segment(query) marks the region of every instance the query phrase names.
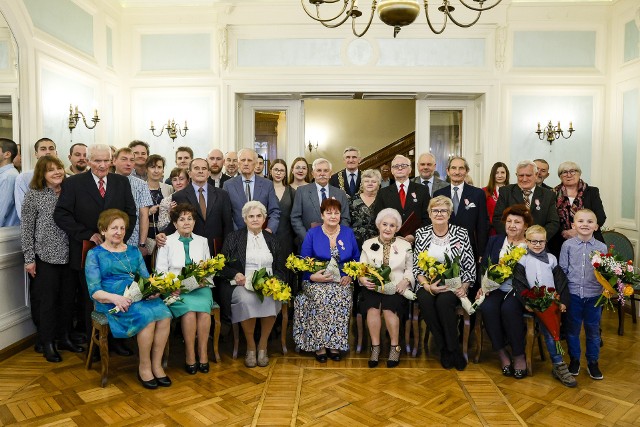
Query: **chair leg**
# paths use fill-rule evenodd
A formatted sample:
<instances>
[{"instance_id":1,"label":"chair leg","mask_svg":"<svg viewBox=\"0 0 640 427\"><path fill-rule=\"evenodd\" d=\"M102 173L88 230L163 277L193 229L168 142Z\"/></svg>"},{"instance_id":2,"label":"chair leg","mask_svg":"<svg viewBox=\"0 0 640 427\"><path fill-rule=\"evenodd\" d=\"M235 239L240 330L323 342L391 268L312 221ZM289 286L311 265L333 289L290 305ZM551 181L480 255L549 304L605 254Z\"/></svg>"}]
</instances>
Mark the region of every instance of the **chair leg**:
<instances>
[{"instance_id":1,"label":"chair leg","mask_svg":"<svg viewBox=\"0 0 640 427\"><path fill-rule=\"evenodd\" d=\"M624 333L624 311L623 306L619 303L617 304L618 320L619 324L618 329L618 335L623 337Z\"/></svg>"},{"instance_id":2,"label":"chair leg","mask_svg":"<svg viewBox=\"0 0 640 427\"><path fill-rule=\"evenodd\" d=\"M482 325L482 316L481 311L476 311L476 322L474 327L474 331L476 342L476 351L473 362L477 364L480 360L482 349L483 334Z\"/></svg>"},{"instance_id":3,"label":"chair leg","mask_svg":"<svg viewBox=\"0 0 640 427\"><path fill-rule=\"evenodd\" d=\"M288 332L289 314L288 310L290 305L287 303L283 303L281 312L282 314L281 340L283 355L286 355L288 351L287 348L287 338Z\"/></svg>"},{"instance_id":4,"label":"chair leg","mask_svg":"<svg viewBox=\"0 0 640 427\"><path fill-rule=\"evenodd\" d=\"M234 344L232 356L234 360L237 359L239 344L239 324L237 323L233 323L232 326Z\"/></svg>"},{"instance_id":5,"label":"chair leg","mask_svg":"<svg viewBox=\"0 0 640 427\"><path fill-rule=\"evenodd\" d=\"M358 313L356 315L356 324L357 336L356 349L356 353L361 353L362 349L363 340L364 334L363 318L362 314Z\"/></svg>"},{"instance_id":6,"label":"chair leg","mask_svg":"<svg viewBox=\"0 0 640 427\"><path fill-rule=\"evenodd\" d=\"M542 334L539 332L538 331L537 336L538 346L540 354L540 357L542 361L546 361L546 355L544 350L544 346Z\"/></svg>"},{"instance_id":7,"label":"chair leg","mask_svg":"<svg viewBox=\"0 0 640 427\"><path fill-rule=\"evenodd\" d=\"M96 329L94 325L92 328L91 334L89 338L89 346L86 359L85 366L87 370L90 370L92 366L92 352L94 348L96 337L97 330Z\"/></svg>"},{"instance_id":8,"label":"chair leg","mask_svg":"<svg viewBox=\"0 0 640 427\"><path fill-rule=\"evenodd\" d=\"M411 338L412 326L412 316L410 315L408 319L405 322L404 328L405 348L407 354L412 354ZM415 335L415 330L414 333Z\"/></svg>"},{"instance_id":9,"label":"chair leg","mask_svg":"<svg viewBox=\"0 0 640 427\"><path fill-rule=\"evenodd\" d=\"M465 360L469 361L468 354L468 345L470 333L470 315L461 307L459 307L458 312L459 315L462 315L464 324L463 327L463 338L462 349Z\"/></svg>"},{"instance_id":10,"label":"chair leg","mask_svg":"<svg viewBox=\"0 0 640 427\"><path fill-rule=\"evenodd\" d=\"M637 315L635 301L635 294L630 296L630 305L631 311L632 321L635 325L637 322Z\"/></svg>"},{"instance_id":11,"label":"chair leg","mask_svg":"<svg viewBox=\"0 0 640 427\"><path fill-rule=\"evenodd\" d=\"M534 321L533 317L526 317L526 336L525 353L527 369L528 376L533 376L532 367L532 358L534 339Z\"/></svg>"},{"instance_id":12,"label":"chair leg","mask_svg":"<svg viewBox=\"0 0 640 427\"><path fill-rule=\"evenodd\" d=\"M107 383L109 366L109 357L108 342L109 326L104 326L100 328L99 344L101 361L101 387L105 387Z\"/></svg>"},{"instance_id":13,"label":"chair leg","mask_svg":"<svg viewBox=\"0 0 640 427\"><path fill-rule=\"evenodd\" d=\"M170 324L170 330L166 343L163 355L162 362L162 366L165 370L166 369L168 365L169 354L170 350L170 340L174 326L174 319L171 319Z\"/></svg>"},{"instance_id":14,"label":"chair leg","mask_svg":"<svg viewBox=\"0 0 640 427\"><path fill-rule=\"evenodd\" d=\"M429 339L430 333L428 325L424 319L418 321L418 333L420 338L419 342L421 346L421 350L425 352L425 356L429 354Z\"/></svg>"},{"instance_id":15,"label":"chair leg","mask_svg":"<svg viewBox=\"0 0 640 427\"><path fill-rule=\"evenodd\" d=\"M214 330L212 342L213 351L212 352L215 358L215 362L217 363L221 360L219 352L219 341L221 325L220 313L220 309L218 308L212 310L211 314L214 319Z\"/></svg>"}]
</instances>

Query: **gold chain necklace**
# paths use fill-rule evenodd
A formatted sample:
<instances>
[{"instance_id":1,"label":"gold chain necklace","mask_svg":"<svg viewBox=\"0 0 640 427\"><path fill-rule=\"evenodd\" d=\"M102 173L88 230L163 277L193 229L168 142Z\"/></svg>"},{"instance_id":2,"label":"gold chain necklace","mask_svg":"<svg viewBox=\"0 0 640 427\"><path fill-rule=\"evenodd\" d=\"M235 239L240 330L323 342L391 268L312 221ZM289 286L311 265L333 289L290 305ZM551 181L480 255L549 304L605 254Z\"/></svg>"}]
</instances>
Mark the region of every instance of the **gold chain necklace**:
<instances>
[{"instance_id":1,"label":"gold chain necklace","mask_svg":"<svg viewBox=\"0 0 640 427\"><path fill-rule=\"evenodd\" d=\"M123 267L128 274L131 278L132 279L134 279L135 275L134 275L132 270L133 270L131 263L127 255L125 249L124 254L125 256L129 265L128 269L119 257L115 255L115 253L111 251L108 251Z\"/></svg>"}]
</instances>

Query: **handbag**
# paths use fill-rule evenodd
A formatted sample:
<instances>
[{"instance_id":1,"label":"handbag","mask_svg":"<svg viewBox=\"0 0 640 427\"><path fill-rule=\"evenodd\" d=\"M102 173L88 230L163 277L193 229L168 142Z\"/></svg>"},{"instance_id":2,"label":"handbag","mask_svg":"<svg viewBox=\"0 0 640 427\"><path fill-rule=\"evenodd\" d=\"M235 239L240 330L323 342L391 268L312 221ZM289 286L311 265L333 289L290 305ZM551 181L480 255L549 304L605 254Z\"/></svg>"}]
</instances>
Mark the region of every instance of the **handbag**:
<instances>
[{"instance_id":1,"label":"handbag","mask_svg":"<svg viewBox=\"0 0 640 427\"><path fill-rule=\"evenodd\" d=\"M145 241L145 245L147 249L149 254L152 254L154 250L156 247L156 242L155 238L153 238L147 237ZM152 224L157 233L158 232L155 220L155 217L152 223Z\"/></svg>"}]
</instances>

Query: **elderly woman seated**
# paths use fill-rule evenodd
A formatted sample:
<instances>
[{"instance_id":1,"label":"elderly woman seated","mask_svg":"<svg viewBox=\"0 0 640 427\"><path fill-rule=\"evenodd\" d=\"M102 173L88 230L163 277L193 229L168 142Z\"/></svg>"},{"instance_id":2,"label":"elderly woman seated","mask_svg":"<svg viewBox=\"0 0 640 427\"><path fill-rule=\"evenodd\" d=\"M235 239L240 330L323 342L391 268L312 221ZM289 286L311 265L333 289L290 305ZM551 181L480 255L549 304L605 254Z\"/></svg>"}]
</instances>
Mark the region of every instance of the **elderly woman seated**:
<instances>
[{"instance_id":1,"label":"elderly woman seated","mask_svg":"<svg viewBox=\"0 0 640 427\"><path fill-rule=\"evenodd\" d=\"M203 373L209 372L209 365L207 353L208 338L211 325L211 310L213 306L213 300L211 290L206 286L181 295L181 299L168 306L174 317L181 317L181 324L185 345L185 371L192 375L199 371ZM156 270L160 272L172 272L179 275L183 267L210 258L207 238L193 234L193 229L197 213L192 205L182 202L169 211L171 219L177 231L168 236L165 245L158 250L156 262ZM195 346L196 330L198 338L198 362L196 359L194 347Z\"/></svg>"},{"instance_id":2,"label":"elderly woman seated","mask_svg":"<svg viewBox=\"0 0 640 427\"><path fill-rule=\"evenodd\" d=\"M124 338L136 336L140 360L137 375L138 379L145 388L154 389L160 386L167 387L171 385L171 381L164 371L162 365L162 358L170 327L171 312L157 295L148 299L135 302L123 295L126 287L130 285L136 276L149 277L143 258L137 247L126 245L123 241L129 221L128 215L118 209L107 209L99 215L98 228L103 237L104 243L88 251L85 267L86 280L90 296L95 302L95 310L106 314L111 332L115 338ZM116 307L120 311L114 314L108 311Z\"/></svg>"},{"instance_id":3,"label":"elderly woman seated","mask_svg":"<svg viewBox=\"0 0 640 427\"><path fill-rule=\"evenodd\" d=\"M284 255L280 249L276 238L270 232L263 232L263 225L266 219L267 212L265 206L257 201L250 201L245 204L242 210L242 215L246 226L228 235L225 239L222 252L229 261L222 272L222 276L228 280L221 283L221 298L231 299L231 309L232 323L240 323L242 327L247 344L247 351L245 359L245 365L250 368L257 366L264 367L269 363L267 352L268 338L275 322L276 317L281 308L281 302L274 301L272 297L266 296L262 302L254 292L247 289L245 285L250 284L254 272L263 268L282 280L285 276L284 269ZM261 333L256 355L256 344L254 338L254 331L257 317L261 320Z\"/></svg>"}]
</instances>

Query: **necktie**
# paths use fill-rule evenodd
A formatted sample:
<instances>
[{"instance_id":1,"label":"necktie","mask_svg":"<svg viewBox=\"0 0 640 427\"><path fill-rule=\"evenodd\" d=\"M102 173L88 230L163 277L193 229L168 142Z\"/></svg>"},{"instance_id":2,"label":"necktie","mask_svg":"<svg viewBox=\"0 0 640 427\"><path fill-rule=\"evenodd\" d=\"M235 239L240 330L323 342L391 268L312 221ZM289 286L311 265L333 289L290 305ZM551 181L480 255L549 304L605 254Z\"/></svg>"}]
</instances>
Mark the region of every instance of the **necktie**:
<instances>
[{"instance_id":1,"label":"necktie","mask_svg":"<svg viewBox=\"0 0 640 427\"><path fill-rule=\"evenodd\" d=\"M454 193L453 200L453 206L454 214L457 214L458 209L460 201L458 194L459 187L453 187Z\"/></svg>"},{"instance_id":2,"label":"necktie","mask_svg":"<svg viewBox=\"0 0 640 427\"><path fill-rule=\"evenodd\" d=\"M423 184L427 186L429 191L430 196L432 196L431 181L427 180L426 180L422 182L424 183Z\"/></svg>"},{"instance_id":3,"label":"necktie","mask_svg":"<svg viewBox=\"0 0 640 427\"><path fill-rule=\"evenodd\" d=\"M349 188L351 195L355 195L356 193L356 184L355 173L352 173L350 174L351 178Z\"/></svg>"},{"instance_id":4,"label":"necktie","mask_svg":"<svg viewBox=\"0 0 640 427\"><path fill-rule=\"evenodd\" d=\"M102 178L100 178L98 183L99 185L99 192L102 198L106 197L105 196L106 191L104 185L104 179Z\"/></svg>"},{"instance_id":5,"label":"necktie","mask_svg":"<svg viewBox=\"0 0 640 427\"><path fill-rule=\"evenodd\" d=\"M323 186L321 189L321 195L322 201L326 200L327 196L326 194L326 190Z\"/></svg>"},{"instance_id":6,"label":"necktie","mask_svg":"<svg viewBox=\"0 0 640 427\"><path fill-rule=\"evenodd\" d=\"M524 201L525 205L529 210L530 208L530 196L532 193L532 191L530 190L523 190Z\"/></svg>"},{"instance_id":7,"label":"necktie","mask_svg":"<svg viewBox=\"0 0 640 427\"><path fill-rule=\"evenodd\" d=\"M248 179L244 181L245 183L245 193L247 200L247 201L251 201L251 193L250 186L251 180L248 180Z\"/></svg>"},{"instance_id":8,"label":"necktie","mask_svg":"<svg viewBox=\"0 0 640 427\"><path fill-rule=\"evenodd\" d=\"M205 219L206 221L206 209L207 211L206 202L204 196L204 191L202 187L198 189L199 195L199 203L201 211L204 220Z\"/></svg>"},{"instance_id":9,"label":"necktie","mask_svg":"<svg viewBox=\"0 0 640 427\"><path fill-rule=\"evenodd\" d=\"M404 188L404 184L400 184L399 196L402 208L404 209L406 200L406 194Z\"/></svg>"},{"instance_id":10,"label":"necktie","mask_svg":"<svg viewBox=\"0 0 640 427\"><path fill-rule=\"evenodd\" d=\"M181 236L177 239L183 243L183 244L185 255L185 265L193 264L192 263L192 261L190 257L189 250L189 243L194 239L191 237L183 237Z\"/></svg>"}]
</instances>

